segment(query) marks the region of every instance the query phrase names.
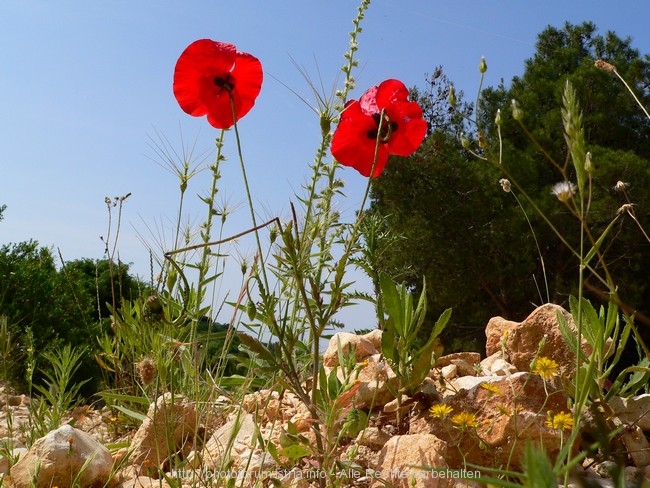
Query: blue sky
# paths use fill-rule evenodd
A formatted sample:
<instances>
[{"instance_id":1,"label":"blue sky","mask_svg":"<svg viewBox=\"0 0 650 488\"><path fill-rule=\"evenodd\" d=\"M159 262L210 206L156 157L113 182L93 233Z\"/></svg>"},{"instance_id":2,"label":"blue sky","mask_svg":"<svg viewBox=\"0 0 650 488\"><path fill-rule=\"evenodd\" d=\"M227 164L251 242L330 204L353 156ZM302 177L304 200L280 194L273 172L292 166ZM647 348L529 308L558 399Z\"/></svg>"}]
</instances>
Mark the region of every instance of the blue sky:
<instances>
[{"instance_id":1,"label":"blue sky","mask_svg":"<svg viewBox=\"0 0 650 488\"><path fill-rule=\"evenodd\" d=\"M99 237L107 234L107 213L104 198L132 194L125 204L119 247L121 260L134 263L133 270L147 278L149 266L143 239L155 247L158 233L168 234L178 206L178 181L152 160L151 138L162 133L178 150L182 140L211 159L216 132L204 120L190 118L180 110L171 92L173 67L178 56L191 41L205 37L232 43L261 59L265 72L265 84L254 108L239 124L252 192L261 218L287 215L290 201L308 176L319 135L318 119L284 84L311 100L310 89L292 63L292 58L329 89L338 76L357 6L353 0L304 1L215 0L136 2L119 0L69 1L3 0L0 6L0 203L8 206L0 226L0 244L35 239L45 246L59 247L65 260L103 257L104 246ZM633 45L643 53L650 52L650 3L641 1L496 1L374 0L365 18L360 41L357 96L368 87L388 78L400 78L407 86L424 85L425 75L441 64L449 78L472 99L479 83L478 64L483 55L489 65L485 84L492 85L522 73L525 59L533 54L537 34L547 26L592 20L603 34L608 29L633 38ZM221 197L237 210L228 221L224 235L235 234L250 226L232 137L226 139L230 158L223 170ZM342 170L348 197L338 203L349 215L358 207L366 181L352 169ZM209 182L208 173L201 173L190 182L187 218L197 224L206 214L195 195L204 192ZM251 249L232 249L232 253L250 254Z\"/></svg>"}]
</instances>

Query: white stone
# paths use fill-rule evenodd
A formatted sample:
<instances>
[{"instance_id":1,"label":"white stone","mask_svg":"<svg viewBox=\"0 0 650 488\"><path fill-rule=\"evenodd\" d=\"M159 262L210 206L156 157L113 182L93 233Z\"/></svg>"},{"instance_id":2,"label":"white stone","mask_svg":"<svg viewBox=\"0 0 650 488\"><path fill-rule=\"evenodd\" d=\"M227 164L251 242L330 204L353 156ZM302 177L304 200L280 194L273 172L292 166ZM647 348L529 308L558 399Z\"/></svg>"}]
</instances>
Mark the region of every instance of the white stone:
<instances>
[{"instance_id":1,"label":"white stone","mask_svg":"<svg viewBox=\"0 0 650 488\"><path fill-rule=\"evenodd\" d=\"M443 366L441 369L441 373L443 378L448 381L453 379L457 377L458 369L457 365L455 364L448 364L450 365Z\"/></svg>"},{"instance_id":2,"label":"white stone","mask_svg":"<svg viewBox=\"0 0 650 488\"><path fill-rule=\"evenodd\" d=\"M52 486L71 486L74 479L79 476L78 482L79 486L90 487L102 487L108 482L113 464L113 460L110 451L93 439L87 434L68 425L64 425L36 441L29 450L10 470L14 488L29 488L35 485L47 487Z\"/></svg>"}]
</instances>

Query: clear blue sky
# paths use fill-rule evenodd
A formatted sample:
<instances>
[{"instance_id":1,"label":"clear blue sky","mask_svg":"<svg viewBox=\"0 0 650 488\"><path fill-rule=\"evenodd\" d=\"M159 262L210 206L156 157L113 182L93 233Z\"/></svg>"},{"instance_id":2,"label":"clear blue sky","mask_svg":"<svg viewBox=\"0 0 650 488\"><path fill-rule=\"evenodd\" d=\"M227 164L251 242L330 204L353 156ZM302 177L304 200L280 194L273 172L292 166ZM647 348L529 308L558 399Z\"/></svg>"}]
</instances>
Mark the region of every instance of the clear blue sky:
<instances>
[{"instance_id":1,"label":"clear blue sky","mask_svg":"<svg viewBox=\"0 0 650 488\"><path fill-rule=\"evenodd\" d=\"M134 263L133 271L148 277L148 255L138 235L156 245L149 229L168 229L178 207L177 179L150 160L156 156L148 144L158 131L179 148L181 135L211 157L215 132L205 121L186 116L177 105L171 90L173 67L178 56L191 41L205 37L236 44L240 50L252 53L263 62L266 78L255 108L239 123L252 190L261 216L287 215L288 203L306 179L319 135L318 119L283 83L310 99L309 88L291 62L292 57L318 80L318 70L327 88L336 80L358 3L352 0L307 1L303 0L261 1L246 0L142 1L2 0L0 9L0 203L8 205L0 230L0 244L35 239L45 246L59 247L65 259L102 258L104 247L98 236L106 236L107 216L104 198L133 193L125 204L119 249L122 261ZM650 2L635 0L618 1L508 0L491 1L375 0L368 11L360 40L357 96L366 88L387 78L400 78L407 86L424 85L425 75L441 64L453 82L473 98L478 82L477 64L484 55L489 66L485 83L492 85L522 73L525 59L533 54L537 34L547 26L592 20L602 32L613 30L622 36L632 36L634 46L644 53L650 52ZM222 198L239 209L228 221L226 235L244 231L250 224L232 139L228 138L230 159L223 171ZM359 205L365 181L354 169L342 171L348 197L339 204L350 213ZM190 182L188 218L198 224L206 213L194 195L204 191L210 180L204 172Z\"/></svg>"}]
</instances>

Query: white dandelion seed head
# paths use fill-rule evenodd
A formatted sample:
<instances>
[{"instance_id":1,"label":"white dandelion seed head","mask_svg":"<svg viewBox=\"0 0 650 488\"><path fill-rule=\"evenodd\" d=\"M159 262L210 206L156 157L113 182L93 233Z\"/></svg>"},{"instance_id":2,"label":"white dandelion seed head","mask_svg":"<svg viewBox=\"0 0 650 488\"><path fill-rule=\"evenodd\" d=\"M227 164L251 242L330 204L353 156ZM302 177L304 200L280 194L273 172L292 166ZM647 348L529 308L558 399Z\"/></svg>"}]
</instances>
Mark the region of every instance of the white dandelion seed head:
<instances>
[{"instance_id":1,"label":"white dandelion seed head","mask_svg":"<svg viewBox=\"0 0 650 488\"><path fill-rule=\"evenodd\" d=\"M511 183L508 179L504 178L503 178L499 180L499 184L500 184L504 192L509 193L507 192L511 192Z\"/></svg>"},{"instance_id":2,"label":"white dandelion seed head","mask_svg":"<svg viewBox=\"0 0 650 488\"><path fill-rule=\"evenodd\" d=\"M615 183L614 190L617 192L624 192L630 185L629 183L618 180L616 184Z\"/></svg>"},{"instance_id":3,"label":"white dandelion seed head","mask_svg":"<svg viewBox=\"0 0 650 488\"><path fill-rule=\"evenodd\" d=\"M557 197L561 201L565 203L569 201L571 197L575 194L576 188L575 184L571 182L567 181L563 181L555 184L551 189L551 193Z\"/></svg>"}]
</instances>

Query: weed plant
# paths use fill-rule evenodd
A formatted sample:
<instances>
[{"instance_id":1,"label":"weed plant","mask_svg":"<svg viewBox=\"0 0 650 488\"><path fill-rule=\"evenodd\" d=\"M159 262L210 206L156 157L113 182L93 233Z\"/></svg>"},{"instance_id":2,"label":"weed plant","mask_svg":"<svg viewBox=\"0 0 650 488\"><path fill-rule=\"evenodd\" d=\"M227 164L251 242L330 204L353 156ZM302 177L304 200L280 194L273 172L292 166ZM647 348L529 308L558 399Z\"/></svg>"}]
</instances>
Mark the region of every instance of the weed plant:
<instances>
[{"instance_id":1,"label":"weed plant","mask_svg":"<svg viewBox=\"0 0 650 488\"><path fill-rule=\"evenodd\" d=\"M572 469L600 449L607 451L609 443L621 430L603 433L595 444L575 456L575 449L579 440L585 410L617 395L632 396L646 390L650 373L649 352L638 332L632 315L620 311L621 301L604 252L608 241L615 238L613 230L616 223L626 215L630 216L647 239L647 234L635 216L632 203L628 201L612 216L609 224L596 235L590 224L592 177L597 170L597 161L593 161L585 139L580 102L573 86L567 81L563 92L562 103L563 136L567 147L567 159L563 164L553 160L527 129L525 121L525 109L514 98L511 103L511 116L538 147L549 163L558 173L558 182L550 191L575 218L579 231L579 239L576 244L558 230L550 216L546 215L513 176L503 156L503 142L500 131L504 115L500 110L494 115L498 139L492 143L488 141L481 126L476 123L476 141L472 141L465 135L461 134L461 146L477 158L496 165L504 175L500 183L505 192L515 192L533 208L563 244L578 260L577 276L578 290L577 297L571 297L570 308L577 331L570 329L563 315L557 314L563 336L575 356L575 374L572 379L565 378L567 391L570 395L571 418L549 414L548 425L561 431L570 427L563 449L553 464L531 444L526 451L526 472L518 476L525 486L557 486L558 479L567 483ZM607 289L604 299L609 303L598 311L584 296L584 287L587 276L594 278ZM635 340L640 362L615 374L623 350L631 337ZM634 92L611 64L598 59L596 67L614 73L623 82L647 118L648 113L640 103ZM514 475L509 472L497 472L503 482ZM481 84L487 67L483 61L480 66Z\"/></svg>"},{"instance_id":2,"label":"weed plant","mask_svg":"<svg viewBox=\"0 0 650 488\"><path fill-rule=\"evenodd\" d=\"M325 475L317 478L320 486L342 486L341 472L355 467L354 452L343 455L343 439L359 434L368 424L367 414L351 404L358 387L354 351L338 354L343 374L327 370L322 363L322 342L339 326L336 314L359 298L376 301L378 321L383 329L382 352L399 380L393 392L399 403L403 394L412 394L430 371L434 358L435 340L449 320L451 310L444 312L423 344L417 344L426 308L426 292L416 301L406 288L376 269L381 251L372 235L381 226L363 218L371 177L353 223L342 222L335 200L344 192L339 162L328 155L333 139L332 127L349 115L361 27L371 0L362 0L355 17L342 71L341 87L326 94L311 85L318 104L313 108L321 130L309 178L285 222L279 216L260 223L253 201L237 121L243 114L227 75L214 80L222 88L232 124L221 127L215 141L216 156L204 171L185 147L178 158L162 138L154 151L179 179L179 207L171 249L165 248L152 294L131 302L114 300L110 307L111 330L99 339L98 359L113 387L102 396L115 416L139 424L150 404L166 393L172 404L182 396L192 400L199 411L192 448L199 451L208 439L200 429L230 415L235 425L220 468L231 469L235 459L228 454L247 413L240 406L246 395L259 389L267 395L256 413L257 420L269 416L272 395L294 394L308 411L310 426L307 432L275 419L280 442L277 446L257 433L252 442L278 465L290 469L308 464ZM592 174L598 167L587 149L577 93L567 81L563 98L563 133L569 154L566 163L548 162L557 170L559 183L551 190L574 217L580 231L577 245L561 234L513 177L503 156L500 123L505 114L495 113L499 139L489 142L478 125L475 140L462 134L461 143L466 150L501 169L503 189L528 203L580 262L577 272L578 295L570 301L577 334L559 317L564 336L575 356L575 375L564 383L571 400L566 411L548 413L547 426L561 432L562 451L556 460L550 460L527 444L524 473L515 473L507 469L493 471L489 481L500 485L555 486L558 479L566 482L573 467L582 462L587 453L575 454L584 411L596 402L605 402L614 395L631 396L646 388L650 373L649 355L636 330L633 316L620 313L617 291L602 250L616 222L628 214L638 225L631 202L623 206L598 236L589 225ZM81 384L70 383L83 352L66 348L46 353L45 387L31 384L38 355L27 344L27 382L42 396L31 404L32 424L30 442L62 424L68 411L75 406ZM250 227L234 236L222 235L229 212L218 200L225 145L234 143L241 172L242 185L250 213ZM210 299L210 290L222 277L225 262L234 258L225 254L225 245L249 233L255 237L256 255L241 262L242 281L233 301L217 303ZM201 172L209 174L208 191L200 197L207 212L196 233L182 225L182 214L189 185ZM446 425L452 439L470 435L479 441L476 412L453 412L444 405L433 405L431 415ZM396 130L385 109L375 119L372 165L365 170L373 176L378 168L380 153ZM109 232L105 240L107 259L114 264L123 203L129 195L106 202L109 210ZM585 299L583 284L587 273L608 289L608 304L598 311ZM362 267L373 281L376 297L355 293L346 271L352 266ZM634 339L645 359L611 378L629 339ZM11 337L6 321L0 323L0 369L5 378L9 377ZM539 355L531 367L545 382L556 376L556 366L549 359ZM224 307L233 309L227 330L217 331L211 317ZM159 442L161 451L169 452L176 418L165 418L167 432ZM215 362L208 356L206 344L218 334L222 347ZM188 461L181 455L168 458L167 471L187 469ZM526 130L524 109L513 99L511 116ZM225 374L229 359L240 361L239 374ZM210 486L211 482L194 473L193 486ZM479 97L487 65L481 59ZM516 399L504 415L516 414ZM616 75L615 67L600 65ZM601 444L617 434L612 431ZM157 476L166 476L159 466Z\"/></svg>"}]
</instances>

